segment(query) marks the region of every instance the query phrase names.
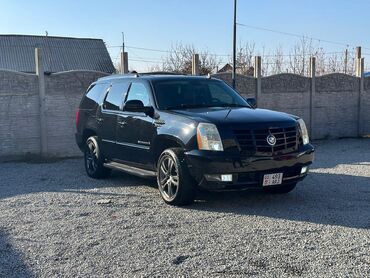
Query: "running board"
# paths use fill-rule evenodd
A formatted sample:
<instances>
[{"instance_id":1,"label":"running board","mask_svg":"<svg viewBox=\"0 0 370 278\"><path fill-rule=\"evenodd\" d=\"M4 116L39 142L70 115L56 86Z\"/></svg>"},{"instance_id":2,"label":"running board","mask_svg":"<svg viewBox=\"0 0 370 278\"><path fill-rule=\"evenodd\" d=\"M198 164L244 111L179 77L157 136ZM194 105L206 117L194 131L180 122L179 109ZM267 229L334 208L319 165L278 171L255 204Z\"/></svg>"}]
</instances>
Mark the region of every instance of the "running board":
<instances>
[{"instance_id":1,"label":"running board","mask_svg":"<svg viewBox=\"0 0 370 278\"><path fill-rule=\"evenodd\" d=\"M110 161L112 162L110 162L104 163L104 167L106 167L112 169L121 171L134 175L141 177L156 177L156 172L148 170L146 170L124 164L119 163Z\"/></svg>"}]
</instances>

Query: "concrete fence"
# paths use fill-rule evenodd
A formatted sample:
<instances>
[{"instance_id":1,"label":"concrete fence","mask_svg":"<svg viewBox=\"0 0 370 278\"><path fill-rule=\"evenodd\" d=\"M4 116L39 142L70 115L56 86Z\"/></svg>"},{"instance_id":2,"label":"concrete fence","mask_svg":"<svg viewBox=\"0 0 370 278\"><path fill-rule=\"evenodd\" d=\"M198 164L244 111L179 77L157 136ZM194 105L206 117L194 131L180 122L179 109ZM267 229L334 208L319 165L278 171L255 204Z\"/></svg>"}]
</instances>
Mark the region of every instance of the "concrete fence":
<instances>
[{"instance_id":1,"label":"concrete fence","mask_svg":"<svg viewBox=\"0 0 370 278\"><path fill-rule=\"evenodd\" d=\"M360 48L358 48L358 56L356 60L356 76L339 73L334 73L321 76L316 76L316 60L314 56L310 60L310 77L287 73L280 74L264 77L261 74L261 57L255 57L254 77L236 75L236 88L243 96L256 98L259 107L281 111L300 116L304 119L309 129L311 138L316 139L351 137L358 137L370 134L370 77L364 78L364 58L361 59ZM220 73L213 75L231 84L232 84L232 73Z\"/></svg>"},{"instance_id":2,"label":"concrete fence","mask_svg":"<svg viewBox=\"0 0 370 278\"><path fill-rule=\"evenodd\" d=\"M106 74L101 72L81 71L74 71L45 75L40 65L36 74L26 74L12 71L0 70L0 160L22 157L28 154L59 157L75 156L81 154L74 141L75 123L75 112L83 94L91 83ZM318 77L314 75L307 77L291 74L282 74L264 77L259 74L258 69L254 77L236 75L236 88L243 96L256 97L260 108L264 108L287 112L302 117L309 127L312 138L316 139L346 137L355 137L370 134L370 78L356 77L338 73ZM212 76L222 79L231 84L231 73L220 73ZM37 50L35 59L42 59L41 52Z\"/></svg>"},{"instance_id":3,"label":"concrete fence","mask_svg":"<svg viewBox=\"0 0 370 278\"><path fill-rule=\"evenodd\" d=\"M75 123L75 113L83 94L91 83L99 78L107 75L106 73L90 71L74 71L45 75L41 65L41 51L37 49L36 54L37 67L36 74L28 74L4 70L0 70L0 160L5 160L32 155L38 155L60 157L76 156L81 154L74 141Z\"/></svg>"},{"instance_id":4,"label":"concrete fence","mask_svg":"<svg viewBox=\"0 0 370 278\"><path fill-rule=\"evenodd\" d=\"M271 109L281 111L300 116L304 119L310 131L311 137L315 139L350 137L356 137L370 134L370 77L364 78L360 78L339 73L332 74L312 78L291 74L280 74L261 78L260 81L256 78L239 75L236 78L236 88L243 96L257 98L259 108ZM222 73L212 75L227 82L231 85L231 73ZM261 83L259 89L258 82Z\"/></svg>"}]
</instances>

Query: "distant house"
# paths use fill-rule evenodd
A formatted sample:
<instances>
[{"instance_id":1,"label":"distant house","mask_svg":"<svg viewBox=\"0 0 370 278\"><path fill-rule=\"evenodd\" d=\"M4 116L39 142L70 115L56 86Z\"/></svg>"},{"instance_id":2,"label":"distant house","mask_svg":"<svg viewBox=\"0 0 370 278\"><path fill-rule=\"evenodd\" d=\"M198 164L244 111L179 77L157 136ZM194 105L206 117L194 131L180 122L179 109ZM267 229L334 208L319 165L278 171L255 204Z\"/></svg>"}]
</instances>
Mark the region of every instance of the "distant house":
<instances>
[{"instance_id":1,"label":"distant house","mask_svg":"<svg viewBox=\"0 0 370 278\"><path fill-rule=\"evenodd\" d=\"M104 42L100 39L79 38L40 36L18 35L0 35L0 69L4 69L18 71L28 73L35 73L35 48L42 48L44 71L50 73L73 70L90 70L103 72L111 74L115 72L115 69Z\"/></svg>"},{"instance_id":2,"label":"distant house","mask_svg":"<svg viewBox=\"0 0 370 278\"><path fill-rule=\"evenodd\" d=\"M228 63L226 64L219 70L218 69L218 73L231 72L232 72L233 67Z\"/></svg>"},{"instance_id":3,"label":"distant house","mask_svg":"<svg viewBox=\"0 0 370 278\"><path fill-rule=\"evenodd\" d=\"M254 67L250 67L246 69L244 69L237 67L236 69L236 73L243 75L252 76L254 75ZM233 68L233 66L228 63L227 63L219 70L216 72L219 73L232 72Z\"/></svg>"}]
</instances>

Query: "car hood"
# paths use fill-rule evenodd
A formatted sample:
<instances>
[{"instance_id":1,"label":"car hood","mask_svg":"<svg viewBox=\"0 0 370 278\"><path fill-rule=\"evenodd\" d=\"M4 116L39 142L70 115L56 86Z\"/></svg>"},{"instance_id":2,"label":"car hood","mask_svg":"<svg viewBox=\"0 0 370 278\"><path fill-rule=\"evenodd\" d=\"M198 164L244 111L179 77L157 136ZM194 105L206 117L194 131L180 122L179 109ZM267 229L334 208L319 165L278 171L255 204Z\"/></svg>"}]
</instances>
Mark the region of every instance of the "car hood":
<instances>
[{"instance_id":1,"label":"car hood","mask_svg":"<svg viewBox=\"0 0 370 278\"><path fill-rule=\"evenodd\" d=\"M293 116L286 113L263 109L237 108L203 108L199 109L192 109L180 110L172 111L178 114L191 118L199 122L208 122L213 123L219 126L228 125L260 125L267 126L286 125L295 124L296 120Z\"/></svg>"}]
</instances>

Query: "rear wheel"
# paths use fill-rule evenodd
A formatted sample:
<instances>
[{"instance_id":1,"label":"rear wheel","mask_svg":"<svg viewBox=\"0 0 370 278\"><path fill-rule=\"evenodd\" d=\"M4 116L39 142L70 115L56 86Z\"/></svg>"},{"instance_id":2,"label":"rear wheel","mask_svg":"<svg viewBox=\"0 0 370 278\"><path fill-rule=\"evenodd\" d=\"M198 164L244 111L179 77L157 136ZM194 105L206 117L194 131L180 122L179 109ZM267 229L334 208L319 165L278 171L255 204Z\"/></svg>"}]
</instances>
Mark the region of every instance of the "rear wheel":
<instances>
[{"instance_id":1,"label":"rear wheel","mask_svg":"<svg viewBox=\"0 0 370 278\"><path fill-rule=\"evenodd\" d=\"M293 184L282 185L284 186L269 187L265 187L263 188L265 192L275 194L283 194L288 193L293 190L296 186L296 183L291 183Z\"/></svg>"},{"instance_id":2,"label":"rear wheel","mask_svg":"<svg viewBox=\"0 0 370 278\"><path fill-rule=\"evenodd\" d=\"M164 201L169 204L178 206L190 204L194 201L195 191L194 182L190 175L181 149L174 148L163 151L158 161L157 181L160 194Z\"/></svg>"},{"instance_id":3,"label":"rear wheel","mask_svg":"<svg viewBox=\"0 0 370 278\"><path fill-rule=\"evenodd\" d=\"M100 151L97 139L97 136L91 136L86 140L84 156L85 164L85 168L88 175L89 176L93 178L99 179L107 177L111 172L111 170L103 166L105 160L102 153Z\"/></svg>"}]
</instances>

